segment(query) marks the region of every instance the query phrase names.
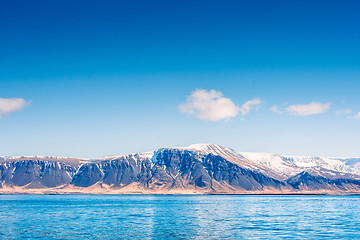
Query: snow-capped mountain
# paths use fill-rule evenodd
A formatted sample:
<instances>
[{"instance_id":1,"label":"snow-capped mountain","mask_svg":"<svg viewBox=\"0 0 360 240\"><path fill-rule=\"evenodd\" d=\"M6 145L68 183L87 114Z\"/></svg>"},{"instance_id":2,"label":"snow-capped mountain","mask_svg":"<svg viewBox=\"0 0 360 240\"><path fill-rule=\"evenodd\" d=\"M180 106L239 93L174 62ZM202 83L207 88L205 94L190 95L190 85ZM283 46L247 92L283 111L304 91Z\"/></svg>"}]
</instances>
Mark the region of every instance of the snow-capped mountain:
<instances>
[{"instance_id":1,"label":"snow-capped mountain","mask_svg":"<svg viewBox=\"0 0 360 240\"><path fill-rule=\"evenodd\" d=\"M325 169L337 172L360 175L360 158L332 158L318 157L296 156L283 155L271 153L238 152L232 149L213 144L196 144L183 148L185 149L202 152L208 154L220 155L226 159L238 162L246 163L250 168L259 170L264 172L269 171L278 175L285 179L295 175L303 171L306 171L312 169Z\"/></svg>"},{"instance_id":2,"label":"snow-capped mountain","mask_svg":"<svg viewBox=\"0 0 360 240\"><path fill-rule=\"evenodd\" d=\"M89 160L71 158L38 156L26 157L0 157L0 193L12 193L16 190L22 193L36 190L41 193L48 192L48 188L57 193L85 192L90 193L162 193L259 193L329 193L339 194L360 193L360 158L334 158L291 156L268 153L257 153L239 152L229 148L213 144L195 144L187 147L163 148L154 151L110 156Z\"/></svg>"}]
</instances>

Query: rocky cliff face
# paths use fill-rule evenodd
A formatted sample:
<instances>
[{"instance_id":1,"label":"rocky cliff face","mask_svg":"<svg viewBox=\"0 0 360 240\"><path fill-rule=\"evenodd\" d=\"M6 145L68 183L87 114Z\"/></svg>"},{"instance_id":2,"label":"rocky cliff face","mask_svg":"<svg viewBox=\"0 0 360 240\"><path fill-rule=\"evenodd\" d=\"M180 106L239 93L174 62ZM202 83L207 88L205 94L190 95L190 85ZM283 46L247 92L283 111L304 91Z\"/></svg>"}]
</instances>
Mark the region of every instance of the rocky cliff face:
<instances>
[{"instance_id":1,"label":"rocky cliff face","mask_svg":"<svg viewBox=\"0 0 360 240\"><path fill-rule=\"evenodd\" d=\"M72 179L76 172L76 168L67 163L50 161L42 160L36 160L32 159L28 160L13 161L7 162L0 165L0 179L1 185L25 187L30 188L49 188L71 183Z\"/></svg>"},{"instance_id":2,"label":"rocky cliff face","mask_svg":"<svg viewBox=\"0 0 360 240\"><path fill-rule=\"evenodd\" d=\"M72 180L72 184L75 186L84 187L88 187L98 183L109 185L113 187L122 187L130 184L136 182L143 182L147 179L150 174L151 168L151 163L149 159L141 161L133 157L127 156L119 159L109 160L85 164L81 166L79 170Z\"/></svg>"},{"instance_id":3,"label":"rocky cliff face","mask_svg":"<svg viewBox=\"0 0 360 240\"><path fill-rule=\"evenodd\" d=\"M307 170L301 172L295 171L290 177L283 179L286 174L277 174L277 169L270 169L267 164L261 165L262 161L252 161L245 158L243 154L217 146L206 147L206 152L193 146L189 148L165 148L152 152L109 157L91 161L84 161L77 159L60 159L38 158L3 159L0 163L0 186L4 189L19 188L24 190L29 189L50 189L59 193L65 193L70 189L75 189L79 192L88 192L92 189L97 189L97 193L128 193L132 191L138 193L146 192L155 193L174 193L188 191L199 193L284 193L319 192L325 190L340 192L360 192L360 177L356 174L336 171L332 169L322 168L327 165L321 162L321 166L305 168L304 164L300 167Z\"/></svg>"}]
</instances>

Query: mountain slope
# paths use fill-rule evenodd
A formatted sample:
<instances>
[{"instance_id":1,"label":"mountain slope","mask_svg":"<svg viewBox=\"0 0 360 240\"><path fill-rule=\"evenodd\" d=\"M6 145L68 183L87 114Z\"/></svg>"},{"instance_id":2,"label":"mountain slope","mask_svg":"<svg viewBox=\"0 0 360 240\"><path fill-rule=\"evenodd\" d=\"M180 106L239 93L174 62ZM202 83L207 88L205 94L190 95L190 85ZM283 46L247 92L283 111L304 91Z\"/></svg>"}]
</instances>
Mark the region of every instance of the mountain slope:
<instances>
[{"instance_id":1,"label":"mountain slope","mask_svg":"<svg viewBox=\"0 0 360 240\"><path fill-rule=\"evenodd\" d=\"M318 168L326 169L347 174L360 175L360 158L353 158L349 159L316 157L282 155L269 153L260 153L240 152L224 147L213 144L195 144L183 149L186 149L223 156L225 158L238 164L242 164L243 166L261 171L268 175L272 173L274 176L280 179L286 179L299 173L309 169Z\"/></svg>"},{"instance_id":2,"label":"mountain slope","mask_svg":"<svg viewBox=\"0 0 360 240\"><path fill-rule=\"evenodd\" d=\"M184 190L189 189L200 190L206 192L220 192L242 190L261 190L265 188L275 188L279 189L284 188L286 184L280 181L271 178L259 172L251 171L229 161L218 155L200 153L181 149L161 149L155 152L151 159L141 159L134 155L123 156L117 159L107 160L83 165L75 176L72 184L81 187L88 187L97 183L106 185L117 188L126 186L130 184L135 184L139 189L162 190Z\"/></svg>"}]
</instances>

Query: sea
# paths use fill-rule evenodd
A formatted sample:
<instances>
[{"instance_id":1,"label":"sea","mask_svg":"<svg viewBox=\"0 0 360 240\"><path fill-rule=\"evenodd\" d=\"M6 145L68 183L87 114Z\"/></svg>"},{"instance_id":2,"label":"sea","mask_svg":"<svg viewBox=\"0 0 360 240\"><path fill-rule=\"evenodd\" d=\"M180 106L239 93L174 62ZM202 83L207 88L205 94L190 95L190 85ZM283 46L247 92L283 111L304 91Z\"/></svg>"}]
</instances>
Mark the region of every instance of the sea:
<instances>
[{"instance_id":1,"label":"sea","mask_svg":"<svg viewBox=\"0 0 360 240\"><path fill-rule=\"evenodd\" d=\"M0 239L167 239L338 239L360 239L360 196L303 196L249 195L202 195L198 196L178 195L0 195Z\"/></svg>"}]
</instances>

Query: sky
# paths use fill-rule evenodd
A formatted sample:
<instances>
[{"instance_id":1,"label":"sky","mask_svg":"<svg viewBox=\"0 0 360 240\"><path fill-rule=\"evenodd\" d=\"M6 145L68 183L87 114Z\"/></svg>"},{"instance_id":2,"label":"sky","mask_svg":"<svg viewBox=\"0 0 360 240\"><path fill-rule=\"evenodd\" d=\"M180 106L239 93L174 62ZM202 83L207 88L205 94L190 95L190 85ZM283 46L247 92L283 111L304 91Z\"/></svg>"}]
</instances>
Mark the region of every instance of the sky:
<instances>
[{"instance_id":1,"label":"sky","mask_svg":"<svg viewBox=\"0 0 360 240\"><path fill-rule=\"evenodd\" d=\"M335 157L360 157L360 18L358 1L297 1L293 0L273 1L93 1L20 1L0 0L0 156L49 155L94 158L109 155L153 150L158 148L184 146L196 143L214 143L240 151Z\"/></svg>"}]
</instances>

